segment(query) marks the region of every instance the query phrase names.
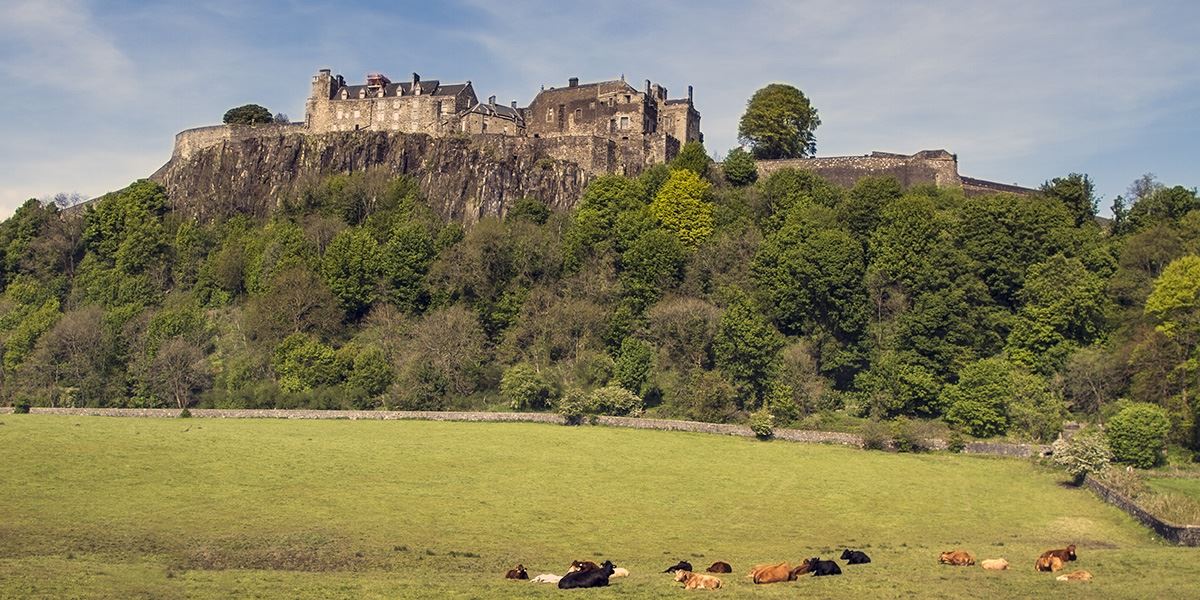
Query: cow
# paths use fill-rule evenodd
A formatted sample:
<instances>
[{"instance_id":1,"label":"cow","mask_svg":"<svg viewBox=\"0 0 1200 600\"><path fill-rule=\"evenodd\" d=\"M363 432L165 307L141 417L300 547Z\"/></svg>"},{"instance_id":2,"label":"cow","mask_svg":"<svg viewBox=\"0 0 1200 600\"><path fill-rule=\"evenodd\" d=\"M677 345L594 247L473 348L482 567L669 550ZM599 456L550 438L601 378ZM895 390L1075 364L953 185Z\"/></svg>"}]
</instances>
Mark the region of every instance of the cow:
<instances>
[{"instance_id":1,"label":"cow","mask_svg":"<svg viewBox=\"0 0 1200 600\"><path fill-rule=\"evenodd\" d=\"M677 564L670 567L663 571L663 573L672 573L679 570L692 571L692 566L690 562L680 560Z\"/></svg>"},{"instance_id":2,"label":"cow","mask_svg":"<svg viewBox=\"0 0 1200 600\"><path fill-rule=\"evenodd\" d=\"M1075 561L1077 559L1076 550L1076 546L1072 544L1065 548L1048 550L1043 553L1040 558L1045 558L1049 556L1056 556L1064 563L1071 561Z\"/></svg>"},{"instance_id":3,"label":"cow","mask_svg":"<svg viewBox=\"0 0 1200 600\"><path fill-rule=\"evenodd\" d=\"M813 576L824 576L841 575L842 571L836 562L831 560L822 560L818 557L814 557L806 561Z\"/></svg>"},{"instance_id":4,"label":"cow","mask_svg":"<svg viewBox=\"0 0 1200 600\"><path fill-rule=\"evenodd\" d=\"M791 573L791 569L787 561L775 564L771 564L757 565L753 568L748 576L752 579L753 583L758 584L774 583L794 580L795 578Z\"/></svg>"},{"instance_id":5,"label":"cow","mask_svg":"<svg viewBox=\"0 0 1200 600\"><path fill-rule=\"evenodd\" d=\"M1010 567L1008 561L1002 558L997 559L986 559L981 561L980 564L984 570L1006 570Z\"/></svg>"},{"instance_id":6,"label":"cow","mask_svg":"<svg viewBox=\"0 0 1200 600\"><path fill-rule=\"evenodd\" d=\"M942 552L939 558L939 562L943 564L947 564L955 566L971 566L975 564L975 558L970 552L963 550L953 550L955 551Z\"/></svg>"},{"instance_id":7,"label":"cow","mask_svg":"<svg viewBox=\"0 0 1200 600\"><path fill-rule=\"evenodd\" d=\"M1091 581L1093 577L1091 573L1085 570L1078 570L1073 572L1061 575L1056 578L1059 581Z\"/></svg>"},{"instance_id":8,"label":"cow","mask_svg":"<svg viewBox=\"0 0 1200 600\"><path fill-rule=\"evenodd\" d=\"M722 585L722 581L716 577L678 569L675 573L674 581L684 583L684 589L719 589Z\"/></svg>"},{"instance_id":9,"label":"cow","mask_svg":"<svg viewBox=\"0 0 1200 600\"><path fill-rule=\"evenodd\" d=\"M598 570L601 566L591 561L577 561L572 561L567 573Z\"/></svg>"},{"instance_id":10,"label":"cow","mask_svg":"<svg viewBox=\"0 0 1200 600\"><path fill-rule=\"evenodd\" d=\"M801 564L794 568L789 573L789 580L796 580L800 574L801 575L809 573L812 568L812 559L805 559Z\"/></svg>"},{"instance_id":11,"label":"cow","mask_svg":"<svg viewBox=\"0 0 1200 600\"><path fill-rule=\"evenodd\" d=\"M534 583L558 583L558 581L562 579L562 576L547 573L539 575L531 580Z\"/></svg>"},{"instance_id":12,"label":"cow","mask_svg":"<svg viewBox=\"0 0 1200 600\"><path fill-rule=\"evenodd\" d=\"M559 580L557 584L559 589L589 588L609 586L609 577L614 573L614 566L610 561L606 561L596 570L579 571L568 573Z\"/></svg>"},{"instance_id":13,"label":"cow","mask_svg":"<svg viewBox=\"0 0 1200 600\"><path fill-rule=\"evenodd\" d=\"M515 568L508 571L505 575L505 579L514 579L525 580L529 579L526 569L519 563Z\"/></svg>"},{"instance_id":14,"label":"cow","mask_svg":"<svg viewBox=\"0 0 1200 600\"><path fill-rule=\"evenodd\" d=\"M629 577L629 572L626 568L615 567L613 573L611 577Z\"/></svg>"},{"instance_id":15,"label":"cow","mask_svg":"<svg viewBox=\"0 0 1200 600\"><path fill-rule=\"evenodd\" d=\"M721 561L716 561L706 569L707 572L714 573L732 573L733 569L729 563Z\"/></svg>"},{"instance_id":16,"label":"cow","mask_svg":"<svg viewBox=\"0 0 1200 600\"><path fill-rule=\"evenodd\" d=\"M857 564L866 564L872 562L868 555L861 551L853 551L846 548L840 556L841 560L846 560L848 564L852 565Z\"/></svg>"},{"instance_id":17,"label":"cow","mask_svg":"<svg viewBox=\"0 0 1200 600\"><path fill-rule=\"evenodd\" d=\"M1050 555L1045 555L1039 557L1035 563L1035 570L1041 572L1057 572L1063 568L1063 562L1058 556Z\"/></svg>"}]
</instances>

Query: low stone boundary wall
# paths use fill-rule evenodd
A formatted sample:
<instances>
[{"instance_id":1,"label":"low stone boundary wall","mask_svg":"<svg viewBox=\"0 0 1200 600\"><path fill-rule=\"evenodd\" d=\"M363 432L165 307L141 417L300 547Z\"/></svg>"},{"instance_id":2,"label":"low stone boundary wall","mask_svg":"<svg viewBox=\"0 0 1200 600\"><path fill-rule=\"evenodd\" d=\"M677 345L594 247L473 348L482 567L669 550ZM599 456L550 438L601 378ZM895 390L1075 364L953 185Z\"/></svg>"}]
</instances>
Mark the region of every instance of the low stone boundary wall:
<instances>
[{"instance_id":1,"label":"low stone boundary wall","mask_svg":"<svg viewBox=\"0 0 1200 600\"><path fill-rule=\"evenodd\" d=\"M565 424L564 416L553 413L523 413L428 411L241 409L198 409L189 410L194 418L344 419L349 420L411 420L489 422L526 422L556 424ZM748 426L677 420L605 416L598 416L589 421L599 425L631 428L689 432L750 437L755 435ZM179 416L179 409L81 408L30 407L30 414L156 418L173 418ZM864 446L862 436L849 433L791 429L776 429L773 436L777 439L795 442L835 444L860 448ZM983 442L970 442L965 445L962 453L1014 457L1029 457L1047 454L1048 445ZM925 447L931 450L945 450L949 446L944 439L925 440ZM13 407L0 407L0 414L11 413Z\"/></svg>"},{"instance_id":2,"label":"low stone boundary wall","mask_svg":"<svg viewBox=\"0 0 1200 600\"><path fill-rule=\"evenodd\" d=\"M1200 526L1188 525L1177 525L1169 523L1152 514L1122 494L1093 478L1089 477L1085 480L1085 485L1105 501L1121 509L1152 530L1164 539L1175 544L1193 547L1200 546Z\"/></svg>"}]
</instances>

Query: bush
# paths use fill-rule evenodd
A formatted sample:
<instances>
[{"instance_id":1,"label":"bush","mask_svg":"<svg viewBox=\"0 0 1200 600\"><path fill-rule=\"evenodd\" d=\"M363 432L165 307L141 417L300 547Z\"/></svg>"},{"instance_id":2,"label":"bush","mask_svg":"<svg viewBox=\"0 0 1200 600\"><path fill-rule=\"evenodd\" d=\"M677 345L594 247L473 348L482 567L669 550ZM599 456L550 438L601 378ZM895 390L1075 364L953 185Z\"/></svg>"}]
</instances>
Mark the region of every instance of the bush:
<instances>
[{"instance_id":1,"label":"bush","mask_svg":"<svg viewBox=\"0 0 1200 600\"><path fill-rule=\"evenodd\" d=\"M727 181L734 186L744 186L754 183L758 177L757 166L752 156L741 147L733 149L729 152L723 164L724 175Z\"/></svg>"},{"instance_id":2,"label":"bush","mask_svg":"<svg viewBox=\"0 0 1200 600\"><path fill-rule=\"evenodd\" d=\"M1087 475L1102 472L1112 459L1112 453L1104 436L1098 430L1086 429L1076 433L1070 440L1058 439L1052 445L1054 463L1063 468L1072 476L1075 485L1081 485Z\"/></svg>"},{"instance_id":3,"label":"bush","mask_svg":"<svg viewBox=\"0 0 1200 600\"><path fill-rule=\"evenodd\" d=\"M14 414L29 414L30 410L30 401L23 399L16 401L14 405Z\"/></svg>"},{"instance_id":4,"label":"bush","mask_svg":"<svg viewBox=\"0 0 1200 600\"><path fill-rule=\"evenodd\" d=\"M190 418L193 416L192 415L188 408L184 407L181 411L178 416L178 418Z\"/></svg>"},{"instance_id":5,"label":"bush","mask_svg":"<svg viewBox=\"0 0 1200 600\"><path fill-rule=\"evenodd\" d=\"M1134 403L1123 409L1106 423L1107 440L1114 456L1117 461L1129 463L1140 468L1151 468L1162 461L1167 435L1170 430L1170 422L1166 413L1160 406L1144 403Z\"/></svg>"},{"instance_id":6,"label":"bush","mask_svg":"<svg viewBox=\"0 0 1200 600\"><path fill-rule=\"evenodd\" d=\"M553 390L549 382L531 365L523 362L512 366L505 371L501 379L500 391L502 396L513 410L522 410L531 409L540 410L547 407Z\"/></svg>"},{"instance_id":7,"label":"bush","mask_svg":"<svg viewBox=\"0 0 1200 600\"><path fill-rule=\"evenodd\" d=\"M575 389L570 389L559 399L557 407L557 412L564 417L567 425L578 425L581 421L583 416L588 412L589 402L587 394L581 390Z\"/></svg>"},{"instance_id":8,"label":"bush","mask_svg":"<svg viewBox=\"0 0 1200 600\"><path fill-rule=\"evenodd\" d=\"M770 439L773 435L774 417L765 407L752 413L749 420L749 427L759 439Z\"/></svg>"},{"instance_id":9,"label":"bush","mask_svg":"<svg viewBox=\"0 0 1200 600\"><path fill-rule=\"evenodd\" d=\"M628 390L617 385L610 385L593 391L589 398L589 412L593 414L619 416L637 416L641 414L644 408L642 399Z\"/></svg>"},{"instance_id":10,"label":"bush","mask_svg":"<svg viewBox=\"0 0 1200 600\"><path fill-rule=\"evenodd\" d=\"M966 449L966 443L961 432L954 430L949 435L947 441L947 449L952 452L956 453L960 453Z\"/></svg>"},{"instance_id":11,"label":"bush","mask_svg":"<svg viewBox=\"0 0 1200 600\"><path fill-rule=\"evenodd\" d=\"M892 422L892 434L896 449L900 452L918 452L926 449L924 437L919 430L918 426L909 419L905 417L900 417Z\"/></svg>"},{"instance_id":12,"label":"bush","mask_svg":"<svg viewBox=\"0 0 1200 600\"><path fill-rule=\"evenodd\" d=\"M889 432L888 428L885 424L878 421L870 421L863 425L860 434L861 435L864 449L873 450L883 450L887 448L889 440Z\"/></svg>"}]
</instances>

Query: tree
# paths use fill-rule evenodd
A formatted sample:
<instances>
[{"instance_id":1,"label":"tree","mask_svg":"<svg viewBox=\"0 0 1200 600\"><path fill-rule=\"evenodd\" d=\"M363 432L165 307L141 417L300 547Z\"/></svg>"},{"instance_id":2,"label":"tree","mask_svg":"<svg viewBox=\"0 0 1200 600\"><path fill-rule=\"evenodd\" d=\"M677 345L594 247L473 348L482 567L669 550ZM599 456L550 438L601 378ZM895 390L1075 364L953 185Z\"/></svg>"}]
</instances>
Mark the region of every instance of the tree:
<instances>
[{"instance_id":1,"label":"tree","mask_svg":"<svg viewBox=\"0 0 1200 600\"><path fill-rule=\"evenodd\" d=\"M1009 428L1008 406L1012 392L1012 367L1003 358L990 358L970 364L959 373L959 383L946 386L941 395L941 404L946 407L945 421L960 426L973 436L988 437L1004 434Z\"/></svg>"},{"instance_id":2,"label":"tree","mask_svg":"<svg viewBox=\"0 0 1200 600\"><path fill-rule=\"evenodd\" d=\"M690 249L694 249L712 234L714 206L704 198L711 186L691 170L681 169L672 171L671 175L661 188L649 208L650 213L661 225L664 229L675 234L684 245Z\"/></svg>"},{"instance_id":3,"label":"tree","mask_svg":"<svg viewBox=\"0 0 1200 600\"><path fill-rule=\"evenodd\" d=\"M186 409L192 402L196 393L205 389L211 384L211 368L202 350L195 344L181 338L171 338L159 349L151 363L151 386L162 398L172 400L179 409Z\"/></svg>"},{"instance_id":4,"label":"tree","mask_svg":"<svg viewBox=\"0 0 1200 600\"><path fill-rule=\"evenodd\" d=\"M1112 459L1112 453L1103 434L1094 428L1090 428L1078 432L1068 440L1060 438L1053 443L1053 461L1058 465L1064 468L1072 477L1075 485L1081 485L1087 475L1102 472Z\"/></svg>"},{"instance_id":5,"label":"tree","mask_svg":"<svg viewBox=\"0 0 1200 600\"><path fill-rule=\"evenodd\" d=\"M675 287L682 276L686 255L686 251L677 237L666 231L659 229L654 229L641 236L622 254L621 261L622 271L620 277L627 298L634 302L638 311L653 303L667 291Z\"/></svg>"},{"instance_id":6,"label":"tree","mask_svg":"<svg viewBox=\"0 0 1200 600\"><path fill-rule=\"evenodd\" d=\"M816 149L814 131L821 123L816 110L800 90L792 86L784 84L770 84L755 93L748 102L746 111L741 118L738 131L740 141L751 146L754 157L760 159L800 158L813 155Z\"/></svg>"},{"instance_id":7,"label":"tree","mask_svg":"<svg viewBox=\"0 0 1200 600\"><path fill-rule=\"evenodd\" d=\"M280 389L286 392L298 392L311 390L317 387L334 385L342 379L343 373L335 352L332 348L305 334L298 333L287 337L273 351L273 365Z\"/></svg>"},{"instance_id":8,"label":"tree","mask_svg":"<svg viewBox=\"0 0 1200 600\"><path fill-rule=\"evenodd\" d=\"M1072 173L1066 177L1053 179L1044 183L1040 189L1042 193L1063 203L1069 212L1074 218L1076 228L1092 221L1096 215L1097 200L1094 194L1094 184L1086 174Z\"/></svg>"},{"instance_id":9,"label":"tree","mask_svg":"<svg viewBox=\"0 0 1200 600\"><path fill-rule=\"evenodd\" d=\"M347 229L333 239L322 261L322 274L330 289L350 318L357 318L377 299L381 266L379 245L367 230L361 229Z\"/></svg>"},{"instance_id":10,"label":"tree","mask_svg":"<svg viewBox=\"0 0 1200 600\"><path fill-rule=\"evenodd\" d=\"M729 296L729 303L720 319L714 342L714 352L716 365L738 388L743 408L752 408L758 406L769 391L771 382L779 368L780 352L784 342L778 331L763 319L756 303L743 291L737 288L728 288L725 293Z\"/></svg>"},{"instance_id":11,"label":"tree","mask_svg":"<svg viewBox=\"0 0 1200 600\"><path fill-rule=\"evenodd\" d=\"M354 357L351 369L347 376L345 383L348 388L360 391L369 398L374 398L383 394L392 383L394 378L392 366L386 354L380 348L372 346L359 351Z\"/></svg>"},{"instance_id":12,"label":"tree","mask_svg":"<svg viewBox=\"0 0 1200 600\"><path fill-rule=\"evenodd\" d=\"M306 267L297 265L279 272L272 278L265 293L252 299L249 305L249 329L254 337L271 341L279 340L294 333L310 333L322 339L330 339L340 328L343 314L337 300L324 282Z\"/></svg>"},{"instance_id":13,"label":"tree","mask_svg":"<svg viewBox=\"0 0 1200 600\"><path fill-rule=\"evenodd\" d=\"M708 155L702 143L698 141L690 141L685 143L679 152L670 163L670 170L687 170L691 171L700 177L706 177L712 160Z\"/></svg>"},{"instance_id":14,"label":"tree","mask_svg":"<svg viewBox=\"0 0 1200 600\"><path fill-rule=\"evenodd\" d=\"M635 394L642 395L647 382L653 369L653 348L646 343L635 338L626 338L622 343L615 362L614 374L617 384Z\"/></svg>"},{"instance_id":15,"label":"tree","mask_svg":"<svg viewBox=\"0 0 1200 600\"><path fill-rule=\"evenodd\" d=\"M288 115L284 113L280 112L275 114L273 118L273 122L277 124L286 124L290 123L290 119Z\"/></svg>"},{"instance_id":16,"label":"tree","mask_svg":"<svg viewBox=\"0 0 1200 600\"><path fill-rule=\"evenodd\" d=\"M1107 421L1105 429L1110 447L1116 460L1129 463L1140 468L1150 468L1160 463L1163 458L1162 454L1170 428L1170 421L1166 412L1161 407L1144 403L1132 403Z\"/></svg>"},{"instance_id":17,"label":"tree","mask_svg":"<svg viewBox=\"0 0 1200 600\"><path fill-rule=\"evenodd\" d=\"M273 123L274 118L268 109L256 104L246 104L229 110L224 114L223 121L226 124L238 124L247 125Z\"/></svg>"},{"instance_id":18,"label":"tree","mask_svg":"<svg viewBox=\"0 0 1200 600\"><path fill-rule=\"evenodd\" d=\"M742 147L738 147L728 153L723 164L723 169L726 180L731 184L738 187L753 184L758 178L757 165L750 153L746 152Z\"/></svg>"},{"instance_id":19,"label":"tree","mask_svg":"<svg viewBox=\"0 0 1200 600\"><path fill-rule=\"evenodd\" d=\"M521 362L505 370L501 379L500 388L501 396L508 401L511 409L516 410L541 410L548 406L553 392L553 388L543 375L528 363Z\"/></svg>"},{"instance_id":20,"label":"tree","mask_svg":"<svg viewBox=\"0 0 1200 600\"><path fill-rule=\"evenodd\" d=\"M1073 349L1090 343L1098 338L1104 327L1105 309L1107 300L1103 281L1085 268L1079 259L1058 254L1029 268L1025 284L1018 297L1022 304L1008 339L1007 350L1012 362L1046 374L1057 370L1062 366Z\"/></svg>"},{"instance_id":21,"label":"tree","mask_svg":"<svg viewBox=\"0 0 1200 600\"><path fill-rule=\"evenodd\" d=\"M523 220L540 225L545 223L548 219L551 213L550 209L545 203L540 200L526 196L523 196L517 200L509 210L505 213L504 218L506 221L515 220Z\"/></svg>"}]
</instances>

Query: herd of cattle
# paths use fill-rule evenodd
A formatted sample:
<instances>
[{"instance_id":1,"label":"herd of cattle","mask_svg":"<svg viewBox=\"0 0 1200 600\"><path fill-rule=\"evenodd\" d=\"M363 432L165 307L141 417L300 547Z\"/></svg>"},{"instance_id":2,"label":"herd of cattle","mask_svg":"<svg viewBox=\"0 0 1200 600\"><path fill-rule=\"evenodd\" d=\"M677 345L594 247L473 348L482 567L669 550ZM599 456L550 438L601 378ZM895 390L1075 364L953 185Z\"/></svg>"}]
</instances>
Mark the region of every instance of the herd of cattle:
<instances>
[{"instance_id":1,"label":"herd of cattle","mask_svg":"<svg viewBox=\"0 0 1200 600\"><path fill-rule=\"evenodd\" d=\"M614 566L612 562L607 560L600 564L590 561L572 561L567 573L561 576L547 573L531 578L534 583L554 583L561 589L587 588L608 586L611 578L629 576L628 570ZM822 576L841 575L842 571L837 562L814 557L804 560L794 568L787 562L757 565L745 576L756 584L763 584L794 581L801 575ZM689 562L681 561L662 572L674 574L674 581L683 584L683 589L720 589L724 582L714 575L695 572ZM1045 551L1035 562L1035 570L1042 572L1056 572L1062 569L1065 563L1077 560L1076 546L1070 545L1065 548ZM939 563L957 566L974 566L976 562L973 554L962 549L940 553ZM850 565L871 563L869 556L861 551L846 549L839 557ZM986 570L1007 570L1009 566L1007 559L984 559L979 564ZM1078 570L1056 577L1062 581L1089 581L1093 577L1088 571ZM505 575L506 579L531 580L523 564L519 564ZM707 573L732 573L733 569L728 562L717 561L706 569Z\"/></svg>"}]
</instances>

